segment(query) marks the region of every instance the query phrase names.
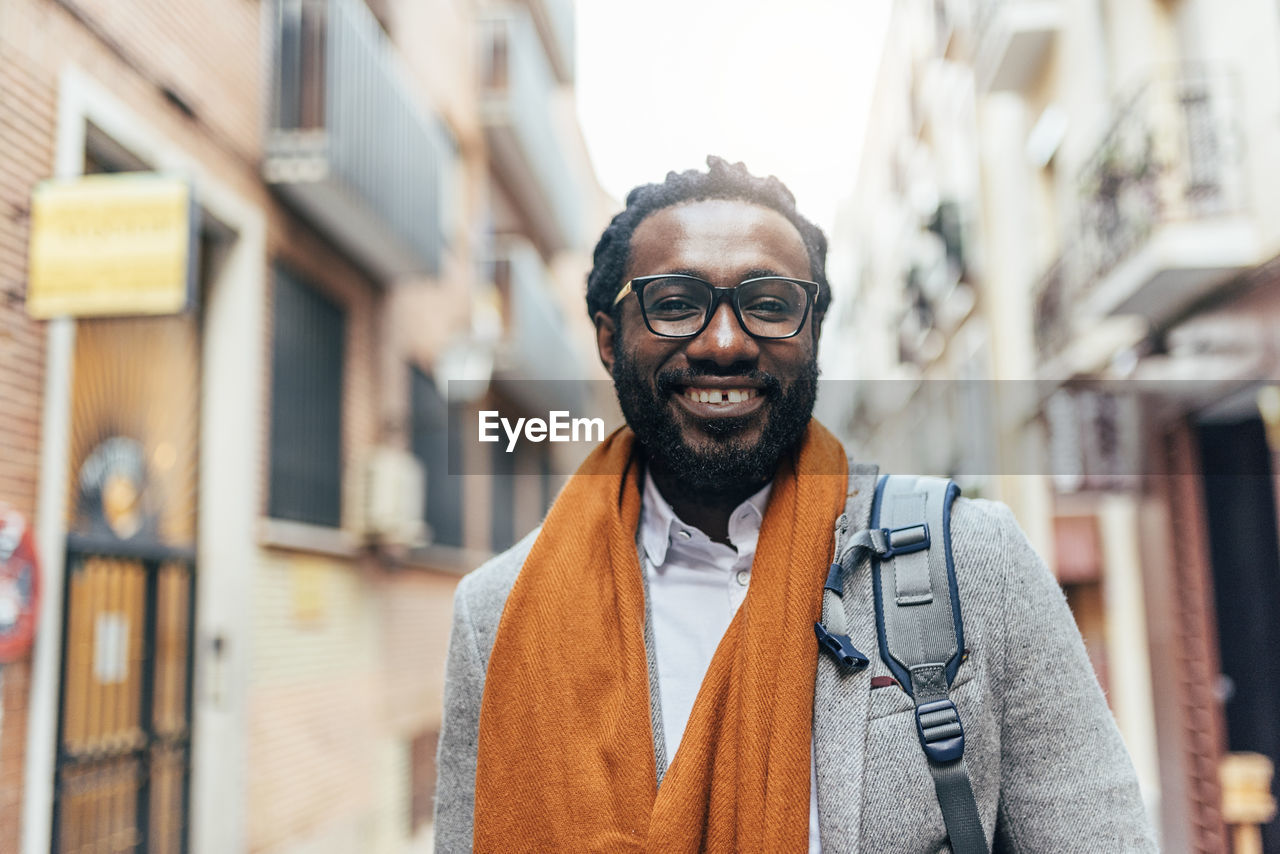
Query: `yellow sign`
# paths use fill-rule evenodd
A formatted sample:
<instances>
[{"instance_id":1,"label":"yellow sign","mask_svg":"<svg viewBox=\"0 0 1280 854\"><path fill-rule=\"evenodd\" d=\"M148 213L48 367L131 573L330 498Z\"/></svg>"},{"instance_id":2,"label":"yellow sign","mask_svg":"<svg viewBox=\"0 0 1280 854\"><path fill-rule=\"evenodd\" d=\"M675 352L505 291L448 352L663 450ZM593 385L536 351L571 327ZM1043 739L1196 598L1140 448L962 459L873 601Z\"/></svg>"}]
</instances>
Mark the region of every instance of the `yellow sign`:
<instances>
[{"instance_id":1,"label":"yellow sign","mask_svg":"<svg viewBox=\"0 0 1280 854\"><path fill-rule=\"evenodd\" d=\"M150 173L126 173L41 182L33 193L27 309L32 317L175 314L191 306L195 278L196 224L190 184L182 179Z\"/></svg>"},{"instance_id":2,"label":"yellow sign","mask_svg":"<svg viewBox=\"0 0 1280 854\"><path fill-rule=\"evenodd\" d=\"M313 624L323 621L328 611L328 595L330 570L324 563L299 555L290 562L293 612L294 619L301 624Z\"/></svg>"}]
</instances>

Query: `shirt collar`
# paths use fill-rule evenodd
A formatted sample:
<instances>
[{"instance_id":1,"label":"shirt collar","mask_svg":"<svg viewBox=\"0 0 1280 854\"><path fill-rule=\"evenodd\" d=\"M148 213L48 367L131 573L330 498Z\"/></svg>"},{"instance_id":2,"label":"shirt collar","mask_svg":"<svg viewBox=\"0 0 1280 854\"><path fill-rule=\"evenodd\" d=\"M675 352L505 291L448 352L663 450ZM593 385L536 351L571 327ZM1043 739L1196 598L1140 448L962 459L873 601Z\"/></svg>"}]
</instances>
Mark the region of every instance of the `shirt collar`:
<instances>
[{"instance_id":1,"label":"shirt collar","mask_svg":"<svg viewBox=\"0 0 1280 854\"><path fill-rule=\"evenodd\" d=\"M640 527L641 544L653 566L658 567L664 563L669 549L677 537L689 538L684 532L711 542L706 534L699 529L682 521L662 495L646 468L643 488ZM740 554L754 551L772 487L771 481L735 508L731 516L729 526L729 538Z\"/></svg>"}]
</instances>

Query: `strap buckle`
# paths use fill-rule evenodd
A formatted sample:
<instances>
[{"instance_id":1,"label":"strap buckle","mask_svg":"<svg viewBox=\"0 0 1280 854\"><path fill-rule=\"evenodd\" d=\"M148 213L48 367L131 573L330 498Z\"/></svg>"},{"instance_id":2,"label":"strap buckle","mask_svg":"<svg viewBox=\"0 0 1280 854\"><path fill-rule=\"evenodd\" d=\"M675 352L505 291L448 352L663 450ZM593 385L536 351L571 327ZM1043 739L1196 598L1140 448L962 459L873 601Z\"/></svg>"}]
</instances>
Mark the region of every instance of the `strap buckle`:
<instances>
[{"instance_id":1,"label":"strap buckle","mask_svg":"<svg viewBox=\"0 0 1280 854\"><path fill-rule=\"evenodd\" d=\"M925 753L930 760L941 763L947 763L961 758L964 750L964 738L963 729L954 703L948 697L920 704L916 708L916 720L918 734Z\"/></svg>"},{"instance_id":2,"label":"strap buckle","mask_svg":"<svg viewBox=\"0 0 1280 854\"><path fill-rule=\"evenodd\" d=\"M831 633L819 622L815 622L814 629L820 648L830 654L838 664L846 668L857 669L865 667L869 664L869 659L854 647L849 636L844 634Z\"/></svg>"},{"instance_id":3,"label":"strap buckle","mask_svg":"<svg viewBox=\"0 0 1280 854\"><path fill-rule=\"evenodd\" d=\"M903 554L909 554L928 549L931 542L930 532L926 522L893 529L883 528L878 530L883 546L879 555L881 559L886 559Z\"/></svg>"}]
</instances>

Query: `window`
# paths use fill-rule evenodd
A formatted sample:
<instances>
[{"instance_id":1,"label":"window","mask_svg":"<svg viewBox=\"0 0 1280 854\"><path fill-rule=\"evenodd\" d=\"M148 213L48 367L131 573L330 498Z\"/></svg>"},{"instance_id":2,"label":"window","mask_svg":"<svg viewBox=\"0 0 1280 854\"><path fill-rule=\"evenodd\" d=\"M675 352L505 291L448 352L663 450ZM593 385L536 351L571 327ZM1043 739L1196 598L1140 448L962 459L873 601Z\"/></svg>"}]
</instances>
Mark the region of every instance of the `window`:
<instances>
[{"instance_id":1,"label":"window","mask_svg":"<svg viewBox=\"0 0 1280 854\"><path fill-rule=\"evenodd\" d=\"M341 524L341 443L345 318L342 309L289 271L276 268L273 334L269 493L268 514L274 518L335 527Z\"/></svg>"},{"instance_id":2,"label":"window","mask_svg":"<svg viewBox=\"0 0 1280 854\"><path fill-rule=\"evenodd\" d=\"M414 367L411 371L412 450L424 466L426 487L425 520L430 529L431 543L460 548L463 544L462 503L462 481L460 476L448 473L451 456L459 466L462 452L460 410L457 406L451 408L440 394L431 378Z\"/></svg>"}]
</instances>

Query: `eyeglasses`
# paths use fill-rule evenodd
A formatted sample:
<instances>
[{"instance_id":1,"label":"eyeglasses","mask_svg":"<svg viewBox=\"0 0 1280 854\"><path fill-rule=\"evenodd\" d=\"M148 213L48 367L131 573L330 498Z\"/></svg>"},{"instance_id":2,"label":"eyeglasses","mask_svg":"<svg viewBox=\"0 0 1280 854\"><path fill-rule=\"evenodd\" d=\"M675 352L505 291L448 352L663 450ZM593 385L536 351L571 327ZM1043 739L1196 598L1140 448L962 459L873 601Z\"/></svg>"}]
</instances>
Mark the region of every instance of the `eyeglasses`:
<instances>
[{"instance_id":1,"label":"eyeglasses","mask_svg":"<svg viewBox=\"0 0 1280 854\"><path fill-rule=\"evenodd\" d=\"M614 306L631 293L636 293L644 323L654 335L671 338L690 338L698 336L706 328L722 301L728 299L742 328L755 338L783 339L795 336L803 326L819 286L815 282L774 276L748 279L733 287L717 287L697 277L681 274L660 274L631 279L620 291L614 301Z\"/></svg>"}]
</instances>

